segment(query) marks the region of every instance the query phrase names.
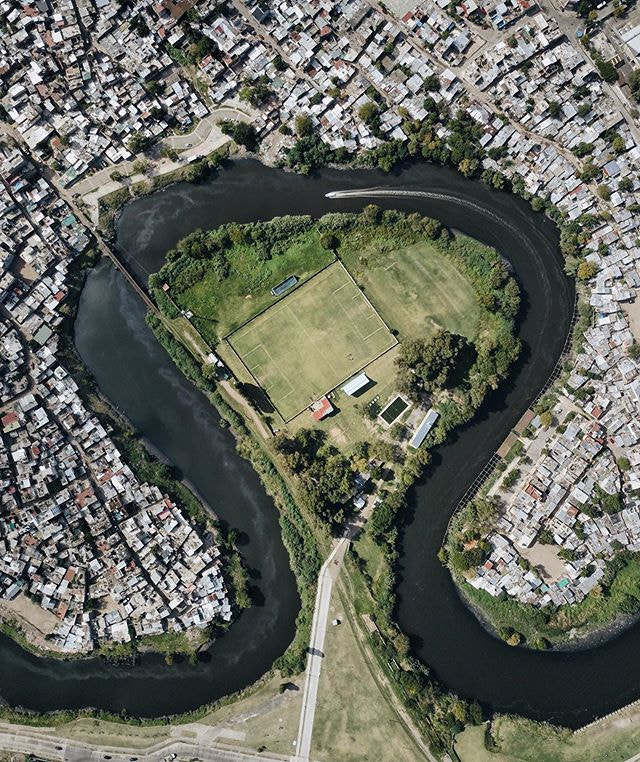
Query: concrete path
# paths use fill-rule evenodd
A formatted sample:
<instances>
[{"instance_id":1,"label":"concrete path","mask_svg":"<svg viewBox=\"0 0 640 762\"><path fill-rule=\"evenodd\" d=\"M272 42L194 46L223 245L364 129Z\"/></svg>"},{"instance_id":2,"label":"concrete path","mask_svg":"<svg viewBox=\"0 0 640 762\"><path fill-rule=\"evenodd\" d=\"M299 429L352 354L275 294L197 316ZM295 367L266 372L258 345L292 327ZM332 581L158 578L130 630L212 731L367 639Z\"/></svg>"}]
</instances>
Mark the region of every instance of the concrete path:
<instances>
[{"instance_id":1,"label":"concrete path","mask_svg":"<svg viewBox=\"0 0 640 762\"><path fill-rule=\"evenodd\" d=\"M334 580L339 572L344 555L349 543L348 537L344 537L339 540L320 570L312 626L299 728L296 744L296 753L292 759L296 762L309 760L318 689L323 656L323 651L332 589Z\"/></svg>"}]
</instances>

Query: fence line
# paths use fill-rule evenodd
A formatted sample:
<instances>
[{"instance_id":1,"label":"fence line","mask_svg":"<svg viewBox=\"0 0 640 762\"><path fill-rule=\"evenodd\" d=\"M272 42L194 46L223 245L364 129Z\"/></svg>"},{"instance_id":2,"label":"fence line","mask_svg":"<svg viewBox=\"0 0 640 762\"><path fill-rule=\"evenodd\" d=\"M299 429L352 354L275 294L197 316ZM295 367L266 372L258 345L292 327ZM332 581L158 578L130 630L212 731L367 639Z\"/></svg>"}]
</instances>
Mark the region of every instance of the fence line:
<instances>
[{"instance_id":1,"label":"fence line","mask_svg":"<svg viewBox=\"0 0 640 762\"><path fill-rule=\"evenodd\" d=\"M482 487L490 478L501 459L496 450L490 458L460 499L448 522L445 537L448 536L452 522L459 512L475 498ZM576 290L572 315L567 336L560 354L549 377L529 406L530 409L538 402L561 375L564 363L571 349L574 331L578 316L578 294Z\"/></svg>"},{"instance_id":2,"label":"fence line","mask_svg":"<svg viewBox=\"0 0 640 762\"><path fill-rule=\"evenodd\" d=\"M640 706L640 698L628 704L589 723L573 731L574 735L582 733L591 728L608 719L618 716L635 707Z\"/></svg>"},{"instance_id":3,"label":"fence line","mask_svg":"<svg viewBox=\"0 0 640 762\"><path fill-rule=\"evenodd\" d=\"M579 298L576 290L573 312L569 327L568 333L559 357L547 381L531 403L530 407L536 404L544 395L555 382L562 372L564 363L570 353L573 340L575 326L578 318L578 310Z\"/></svg>"}]
</instances>

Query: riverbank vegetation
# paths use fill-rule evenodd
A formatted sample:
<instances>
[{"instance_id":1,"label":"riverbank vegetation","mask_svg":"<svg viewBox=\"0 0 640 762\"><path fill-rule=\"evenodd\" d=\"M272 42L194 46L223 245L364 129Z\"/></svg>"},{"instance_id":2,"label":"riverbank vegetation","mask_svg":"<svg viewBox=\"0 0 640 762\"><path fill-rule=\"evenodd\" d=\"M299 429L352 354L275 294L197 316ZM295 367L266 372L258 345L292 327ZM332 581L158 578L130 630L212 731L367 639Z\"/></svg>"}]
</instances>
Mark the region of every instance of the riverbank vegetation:
<instances>
[{"instance_id":1,"label":"riverbank vegetation","mask_svg":"<svg viewBox=\"0 0 640 762\"><path fill-rule=\"evenodd\" d=\"M609 762L614 759L622 762L635 756L640 742L639 708L636 704L596 723L577 733L545 723L541 723L515 716L501 715L494 717L488 726L470 727L456 738L455 751L460 762L549 762Z\"/></svg>"},{"instance_id":2,"label":"riverbank vegetation","mask_svg":"<svg viewBox=\"0 0 640 762\"><path fill-rule=\"evenodd\" d=\"M465 561L449 561L458 585L466 601L490 630L510 645L523 645L540 650L552 647L569 648L588 643L595 643L618 631L635 618L640 604L640 554L622 551L607 563L605 574L599 584L579 603L537 608L503 596L494 597L485 591L475 589L465 581L463 567L479 558L478 564L482 562L483 547L480 541L471 551L465 551Z\"/></svg>"},{"instance_id":3,"label":"riverbank vegetation","mask_svg":"<svg viewBox=\"0 0 640 762\"><path fill-rule=\"evenodd\" d=\"M279 510L281 531L284 543L288 551L302 603L297 620L296 635L293 643L274 665L285 676L295 674L304 669L307 647L309 639L316 583L320 565L319 543L326 542L327 537L321 526L302 513L293 497L288 484L275 467L269 452L244 418L225 398L224 394L218 389L212 391L212 383L201 374L189 378L207 395L235 436L237 452L252 463L266 490L271 495ZM167 331L157 317L150 313L147 317L147 322L160 342L165 347L177 366L181 369L184 349Z\"/></svg>"},{"instance_id":4,"label":"riverbank vegetation","mask_svg":"<svg viewBox=\"0 0 640 762\"><path fill-rule=\"evenodd\" d=\"M180 166L172 170L161 174L151 175L146 179L137 183L132 183L129 176L125 177L118 171L112 174L112 179L123 183L121 187L101 197L98 202L98 212L99 218L98 227L102 234L111 235L114 230L115 221L120 210L125 204L134 198L147 195L179 182L199 183L212 178L230 154L229 146L224 146L197 160ZM148 174L151 167L149 162L134 162L132 169L132 174ZM168 148L166 157L175 161L178 153Z\"/></svg>"},{"instance_id":5,"label":"riverbank vegetation","mask_svg":"<svg viewBox=\"0 0 640 762\"><path fill-rule=\"evenodd\" d=\"M452 748L456 734L462 731L467 724L477 725L483 721L483 713L479 703L464 701L441 685L428 667L410 654L410 641L394 621L398 523L406 506L407 487L398 487L390 496L394 509L387 503L385 511L389 517L384 534L373 516L365 530L354 542L347 559L349 597L352 601L357 615L363 622L361 627L375 656L379 670L385 675L400 701L404 704L413 721L427 740L432 753L439 755Z\"/></svg>"}]
</instances>

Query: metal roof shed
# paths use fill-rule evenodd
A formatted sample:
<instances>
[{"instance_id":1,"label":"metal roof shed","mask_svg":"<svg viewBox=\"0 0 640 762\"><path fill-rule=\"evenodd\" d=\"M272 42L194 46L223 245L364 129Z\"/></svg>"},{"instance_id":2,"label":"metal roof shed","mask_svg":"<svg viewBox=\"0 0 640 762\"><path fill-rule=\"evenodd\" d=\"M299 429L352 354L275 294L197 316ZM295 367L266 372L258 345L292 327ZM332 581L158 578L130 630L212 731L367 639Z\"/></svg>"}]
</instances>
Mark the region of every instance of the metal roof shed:
<instances>
[{"instance_id":1,"label":"metal roof shed","mask_svg":"<svg viewBox=\"0 0 640 762\"><path fill-rule=\"evenodd\" d=\"M415 449L419 448L439 416L437 412L431 409L424 417L422 421L418 427L409 443L409 445Z\"/></svg>"},{"instance_id":2,"label":"metal roof shed","mask_svg":"<svg viewBox=\"0 0 640 762\"><path fill-rule=\"evenodd\" d=\"M342 391L349 396L354 396L359 391L369 384L370 380L364 372L363 372L348 381L342 388Z\"/></svg>"}]
</instances>

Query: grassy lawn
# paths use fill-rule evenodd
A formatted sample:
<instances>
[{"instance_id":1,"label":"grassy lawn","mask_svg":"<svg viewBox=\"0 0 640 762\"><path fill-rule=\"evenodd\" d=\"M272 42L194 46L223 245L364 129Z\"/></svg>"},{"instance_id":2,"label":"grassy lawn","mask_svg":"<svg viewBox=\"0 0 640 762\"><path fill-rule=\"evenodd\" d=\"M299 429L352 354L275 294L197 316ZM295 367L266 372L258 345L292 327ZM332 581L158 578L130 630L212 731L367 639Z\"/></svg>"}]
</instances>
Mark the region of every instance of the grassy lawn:
<instances>
[{"instance_id":1,"label":"grassy lawn","mask_svg":"<svg viewBox=\"0 0 640 762\"><path fill-rule=\"evenodd\" d=\"M375 241L370 243L361 251L350 249L340 250L340 257L388 325L398 330L401 338L426 336L442 327L472 339L475 335L480 312L472 285L451 260L426 241L390 251L378 246Z\"/></svg>"},{"instance_id":2,"label":"grassy lawn","mask_svg":"<svg viewBox=\"0 0 640 762\"><path fill-rule=\"evenodd\" d=\"M136 727L123 724L88 718L81 718L58 728L54 731L57 736L99 746L120 747L141 749L159 742L171 736L171 728L167 726Z\"/></svg>"},{"instance_id":3,"label":"grassy lawn","mask_svg":"<svg viewBox=\"0 0 640 762\"><path fill-rule=\"evenodd\" d=\"M396 390L394 361L399 351L399 344L366 366L366 373L373 383L356 398L347 396L339 388L330 395L331 401L338 413L318 422L312 421L309 413L306 409L287 424L287 429L292 432L312 425L326 432L333 443L341 449L347 449L357 442L379 437L382 433L382 429L378 430L380 424L369 420L362 414L362 409L372 402L378 400L381 407Z\"/></svg>"},{"instance_id":4,"label":"grassy lawn","mask_svg":"<svg viewBox=\"0 0 640 762\"><path fill-rule=\"evenodd\" d=\"M316 222L309 218L286 217L244 226L224 226L214 231L197 231L179 243L155 278L154 293L164 311L179 322L176 306L192 314L188 317L242 385L241 391L276 428L294 432L312 426L325 430L331 443L347 453L355 443L387 436L387 430L375 417L375 405L380 409L397 394L395 361L401 342L410 338L427 338L442 327L477 342L481 325L483 338L506 327L502 315L480 306L479 294L486 298L481 303L501 304L502 292L492 285L499 258L494 251L460 235L451 239L395 212L378 219L347 215L327 216ZM347 379L364 369L373 383L354 400L339 389ZM336 413L315 424L306 410L310 403L328 393ZM276 299L270 289L292 274L299 279L295 288ZM179 327L187 345L203 354L202 341Z\"/></svg>"},{"instance_id":5,"label":"grassy lawn","mask_svg":"<svg viewBox=\"0 0 640 762\"><path fill-rule=\"evenodd\" d=\"M264 747L266 751L285 755L295 752L294 742L297 736L302 699L303 675L292 681L274 677L250 696L232 704L219 708L199 722L206 724L223 727L236 733L238 737L234 739L228 736L220 739L225 743L237 743L240 747L256 749ZM284 681L295 687L280 694L279 689Z\"/></svg>"},{"instance_id":6,"label":"grassy lawn","mask_svg":"<svg viewBox=\"0 0 640 762\"><path fill-rule=\"evenodd\" d=\"M317 231L311 230L304 235L293 238L291 244L283 253L264 261L257 260L252 246L246 243L236 244L227 253L230 270L229 277L221 282L213 271L206 272L204 277L175 297L182 308L193 311L196 324L205 337L213 344L275 301L270 289L290 275L296 275L302 283L334 259L334 254L321 247Z\"/></svg>"},{"instance_id":7,"label":"grassy lawn","mask_svg":"<svg viewBox=\"0 0 640 762\"><path fill-rule=\"evenodd\" d=\"M360 533L353 543L354 549L361 558L365 561L367 570L373 581L375 583L386 568L387 564L382 548L373 541L368 531L365 531Z\"/></svg>"},{"instance_id":8,"label":"grassy lawn","mask_svg":"<svg viewBox=\"0 0 640 762\"><path fill-rule=\"evenodd\" d=\"M228 341L269 397L285 421L292 418L316 399L357 372L397 342L340 263L336 262L228 337Z\"/></svg>"},{"instance_id":9,"label":"grassy lawn","mask_svg":"<svg viewBox=\"0 0 640 762\"><path fill-rule=\"evenodd\" d=\"M329 619L338 618L342 623L335 627L329 625L325 642L325 659L323 663L317 702L311 755L313 759L341 762L414 762L423 758L385 697L381 692L360 649L360 645L342 606L339 594L334 586Z\"/></svg>"},{"instance_id":10,"label":"grassy lawn","mask_svg":"<svg viewBox=\"0 0 640 762\"><path fill-rule=\"evenodd\" d=\"M484 727L470 727L457 737L455 747L461 762L586 762L622 762L640 752L640 716L637 708L628 710L620 715L602 722L582 733L574 734L569 731L546 725L540 725L521 718L499 717L493 722L493 734L497 747L493 752L487 751L484 745Z\"/></svg>"},{"instance_id":11,"label":"grassy lawn","mask_svg":"<svg viewBox=\"0 0 640 762\"><path fill-rule=\"evenodd\" d=\"M302 679L289 683L295 687L280 694L279 688L283 680L274 676L249 696L217 709L196 723L221 728L220 742L237 744L241 747L256 750L263 747L274 753L287 754L294 750L293 742L296 738L301 707ZM58 737L71 739L99 746L133 748L140 751L169 737L189 739L196 739L197 729L191 724L140 727L94 719L82 718L59 727L51 731Z\"/></svg>"}]
</instances>

